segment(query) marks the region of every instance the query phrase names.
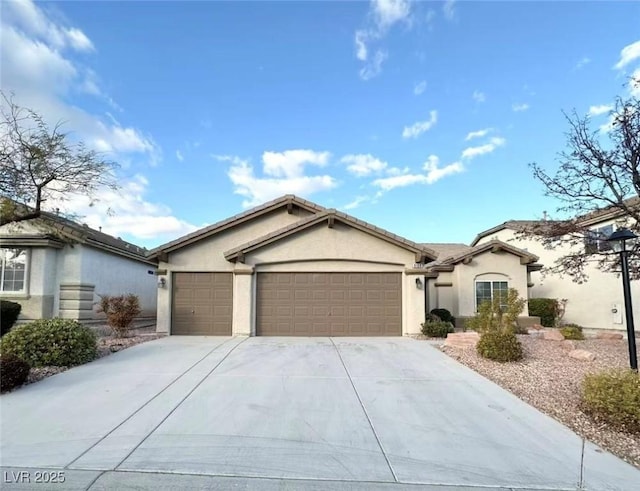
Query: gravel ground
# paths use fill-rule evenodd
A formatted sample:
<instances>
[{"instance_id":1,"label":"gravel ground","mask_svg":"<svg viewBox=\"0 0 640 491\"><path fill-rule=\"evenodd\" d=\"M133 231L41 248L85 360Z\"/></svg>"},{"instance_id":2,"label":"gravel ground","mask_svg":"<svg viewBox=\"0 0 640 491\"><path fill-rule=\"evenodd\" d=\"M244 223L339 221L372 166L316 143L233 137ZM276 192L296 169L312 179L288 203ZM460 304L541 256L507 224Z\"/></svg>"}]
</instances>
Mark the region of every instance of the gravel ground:
<instances>
[{"instance_id":1,"label":"gravel ground","mask_svg":"<svg viewBox=\"0 0 640 491\"><path fill-rule=\"evenodd\" d=\"M504 364L480 358L474 348L464 350L443 346L441 349L450 356L513 393L521 399L566 425L579 435L602 447L640 469L640 434L630 434L621 432L605 424L595 421L580 409L580 396L582 380L586 374L612 368L628 368L628 352L626 340L610 340L589 339L582 341L574 341L576 349L584 349L592 352L597 356L593 362L575 360L568 357L561 342L537 339L532 336L519 335L526 357L520 362Z\"/></svg>"},{"instance_id":2,"label":"gravel ground","mask_svg":"<svg viewBox=\"0 0 640 491\"><path fill-rule=\"evenodd\" d=\"M155 325L142 325L129 331L129 335L125 338L115 338L110 335L111 329L106 325L94 325L90 327L95 329L98 334L98 359L126 348L165 336L164 334L157 334L155 331ZM31 367L27 381L24 385L36 382L48 377L67 370L70 367L62 367L50 366L52 367L32 368Z\"/></svg>"}]
</instances>

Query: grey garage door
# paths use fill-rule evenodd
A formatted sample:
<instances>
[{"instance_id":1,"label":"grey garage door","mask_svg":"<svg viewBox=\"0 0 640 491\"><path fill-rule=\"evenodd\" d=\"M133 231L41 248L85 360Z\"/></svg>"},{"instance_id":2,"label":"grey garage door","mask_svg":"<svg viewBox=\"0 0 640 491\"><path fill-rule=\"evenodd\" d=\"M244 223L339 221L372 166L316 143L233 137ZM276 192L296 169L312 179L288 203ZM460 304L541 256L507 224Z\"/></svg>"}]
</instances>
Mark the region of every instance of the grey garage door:
<instances>
[{"instance_id":1,"label":"grey garage door","mask_svg":"<svg viewBox=\"0 0 640 491\"><path fill-rule=\"evenodd\" d=\"M173 298L171 333L179 335L232 335L232 273L174 273L172 282Z\"/></svg>"},{"instance_id":2,"label":"grey garage door","mask_svg":"<svg viewBox=\"0 0 640 491\"><path fill-rule=\"evenodd\" d=\"M402 330L401 273L259 273L257 277L257 335L304 336L401 336Z\"/></svg>"}]
</instances>

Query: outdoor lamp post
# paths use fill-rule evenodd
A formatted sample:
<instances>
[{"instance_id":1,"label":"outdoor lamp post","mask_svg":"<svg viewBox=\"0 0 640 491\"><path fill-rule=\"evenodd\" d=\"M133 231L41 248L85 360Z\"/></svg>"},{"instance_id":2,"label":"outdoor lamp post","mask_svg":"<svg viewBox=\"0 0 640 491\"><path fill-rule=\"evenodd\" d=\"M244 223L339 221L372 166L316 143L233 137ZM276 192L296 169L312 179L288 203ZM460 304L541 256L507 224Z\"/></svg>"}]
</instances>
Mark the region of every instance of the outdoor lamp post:
<instances>
[{"instance_id":1,"label":"outdoor lamp post","mask_svg":"<svg viewBox=\"0 0 640 491\"><path fill-rule=\"evenodd\" d=\"M613 250L620 254L621 261L625 311L625 316L628 339L630 365L633 370L638 371L635 335L630 285L628 259L628 251L625 242L639 238L633 232L625 228L621 228L612 233L606 240L611 244Z\"/></svg>"}]
</instances>

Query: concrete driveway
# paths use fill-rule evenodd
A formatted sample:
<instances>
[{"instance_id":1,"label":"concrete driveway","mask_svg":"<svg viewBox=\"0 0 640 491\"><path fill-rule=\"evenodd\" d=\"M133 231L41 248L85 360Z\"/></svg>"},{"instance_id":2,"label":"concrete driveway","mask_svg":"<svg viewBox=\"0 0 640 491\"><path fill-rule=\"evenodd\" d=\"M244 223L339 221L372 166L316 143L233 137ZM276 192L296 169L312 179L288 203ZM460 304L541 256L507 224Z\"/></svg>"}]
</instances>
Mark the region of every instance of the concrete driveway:
<instances>
[{"instance_id":1,"label":"concrete driveway","mask_svg":"<svg viewBox=\"0 0 640 491\"><path fill-rule=\"evenodd\" d=\"M332 489L384 489L417 488L447 490L476 488L634 490L640 486L640 471L576 436L570 430L438 351L427 342L401 338L233 338L171 337L139 345L0 397L2 485L7 488L24 489ZM63 472L65 483L43 485L35 481L57 477Z\"/></svg>"}]
</instances>

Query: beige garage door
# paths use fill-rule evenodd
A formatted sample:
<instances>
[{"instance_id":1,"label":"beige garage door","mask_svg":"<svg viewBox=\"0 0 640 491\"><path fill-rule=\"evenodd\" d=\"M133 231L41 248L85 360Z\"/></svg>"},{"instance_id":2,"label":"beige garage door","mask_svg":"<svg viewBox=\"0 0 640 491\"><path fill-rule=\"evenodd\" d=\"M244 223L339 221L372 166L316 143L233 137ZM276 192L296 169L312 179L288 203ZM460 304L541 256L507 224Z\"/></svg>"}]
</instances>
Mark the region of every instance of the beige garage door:
<instances>
[{"instance_id":1,"label":"beige garage door","mask_svg":"<svg viewBox=\"0 0 640 491\"><path fill-rule=\"evenodd\" d=\"M259 273L257 277L257 335L306 336L401 336L402 330L401 273Z\"/></svg>"},{"instance_id":2,"label":"beige garage door","mask_svg":"<svg viewBox=\"0 0 640 491\"><path fill-rule=\"evenodd\" d=\"M172 282L173 296L172 321L172 334L183 335L232 335L232 273L174 273Z\"/></svg>"}]
</instances>

